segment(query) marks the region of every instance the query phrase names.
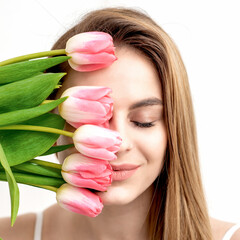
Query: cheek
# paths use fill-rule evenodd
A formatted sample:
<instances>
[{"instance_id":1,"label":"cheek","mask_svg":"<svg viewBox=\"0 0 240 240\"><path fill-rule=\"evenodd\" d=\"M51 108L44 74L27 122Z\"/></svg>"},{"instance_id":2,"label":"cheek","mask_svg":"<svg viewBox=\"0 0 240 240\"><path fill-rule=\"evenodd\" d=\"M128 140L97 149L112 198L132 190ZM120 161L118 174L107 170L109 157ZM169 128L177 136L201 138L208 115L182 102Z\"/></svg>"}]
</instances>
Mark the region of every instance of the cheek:
<instances>
[{"instance_id":1,"label":"cheek","mask_svg":"<svg viewBox=\"0 0 240 240\"><path fill-rule=\"evenodd\" d=\"M161 125L160 125L150 130L152 131L146 132L141 138L139 135L137 142L139 149L144 156L149 166L154 166L158 165L160 166L162 161L163 161L165 155L167 144L167 135L165 127Z\"/></svg>"},{"instance_id":2,"label":"cheek","mask_svg":"<svg viewBox=\"0 0 240 240\"><path fill-rule=\"evenodd\" d=\"M145 177L145 182L146 186L144 187L149 187L156 179L159 175L162 169L164 163L167 146L167 134L164 128L159 127L159 128L152 132L153 133L146 134L145 141L144 139L144 144L141 145L142 149L142 154L144 155L145 161L145 166L143 174L147 177Z\"/></svg>"},{"instance_id":3,"label":"cheek","mask_svg":"<svg viewBox=\"0 0 240 240\"><path fill-rule=\"evenodd\" d=\"M160 173L164 162L167 145L167 135L165 127L159 125L147 133L145 133L145 137L139 138L138 143L139 150L144 158L145 160L144 175L147 177L145 178L146 182L151 183L155 180Z\"/></svg>"}]
</instances>

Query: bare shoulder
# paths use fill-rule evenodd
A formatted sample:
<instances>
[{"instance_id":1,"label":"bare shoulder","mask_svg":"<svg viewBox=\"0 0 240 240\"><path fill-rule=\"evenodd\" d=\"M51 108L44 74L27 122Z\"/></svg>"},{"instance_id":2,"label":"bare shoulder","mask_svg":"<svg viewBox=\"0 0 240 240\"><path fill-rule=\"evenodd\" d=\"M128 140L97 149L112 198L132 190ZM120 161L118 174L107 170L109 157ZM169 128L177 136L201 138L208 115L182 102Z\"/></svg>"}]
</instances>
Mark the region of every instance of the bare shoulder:
<instances>
[{"instance_id":1,"label":"bare shoulder","mask_svg":"<svg viewBox=\"0 0 240 240\"><path fill-rule=\"evenodd\" d=\"M22 240L31 240L33 239L36 216L34 213L29 213L27 214L19 215L17 218L15 223L13 227L11 227L11 221L9 217L3 218L0 219L0 237L4 240L17 240L15 239Z\"/></svg>"},{"instance_id":2,"label":"bare shoulder","mask_svg":"<svg viewBox=\"0 0 240 240\"><path fill-rule=\"evenodd\" d=\"M212 231L213 236L213 240L222 240L227 231L237 223L235 223L227 222L213 218L210 219L210 220ZM239 229L235 231L235 232L231 238L231 240L239 240L240 238L240 229Z\"/></svg>"}]
</instances>

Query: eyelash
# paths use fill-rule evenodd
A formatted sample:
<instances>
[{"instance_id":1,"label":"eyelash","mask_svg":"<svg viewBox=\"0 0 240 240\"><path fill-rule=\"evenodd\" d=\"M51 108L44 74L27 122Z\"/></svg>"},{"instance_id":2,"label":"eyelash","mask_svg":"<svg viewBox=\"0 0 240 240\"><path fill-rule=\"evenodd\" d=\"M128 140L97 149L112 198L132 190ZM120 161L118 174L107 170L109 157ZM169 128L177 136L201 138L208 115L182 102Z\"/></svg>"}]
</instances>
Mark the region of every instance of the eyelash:
<instances>
[{"instance_id":1,"label":"eyelash","mask_svg":"<svg viewBox=\"0 0 240 240\"><path fill-rule=\"evenodd\" d=\"M135 125L136 127L143 128L149 128L154 126L153 122L139 123L141 122L132 121Z\"/></svg>"}]
</instances>

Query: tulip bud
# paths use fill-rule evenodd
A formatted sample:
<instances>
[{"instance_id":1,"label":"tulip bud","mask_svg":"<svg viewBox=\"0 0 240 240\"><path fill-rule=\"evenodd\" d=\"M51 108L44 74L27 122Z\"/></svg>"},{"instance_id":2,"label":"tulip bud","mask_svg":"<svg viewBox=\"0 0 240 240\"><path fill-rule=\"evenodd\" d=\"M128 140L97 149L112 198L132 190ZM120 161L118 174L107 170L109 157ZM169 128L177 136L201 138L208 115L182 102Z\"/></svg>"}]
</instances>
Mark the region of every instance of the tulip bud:
<instances>
[{"instance_id":1,"label":"tulip bud","mask_svg":"<svg viewBox=\"0 0 240 240\"><path fill-rule=\"evenodd\" d=\"M91 217L95 217L99 214L101 213L103 206L102 201L100 197L89 190L87 189L72 186L68 184L64 184L57 190L56 197L57 201L59 205L65 209L87 216Z\"/></svg>"},{"instance_id":2,"label":"tulip bud","mask_svg":"<svg viewBox=\"0 0 240 240\"><path fill-rule=\"evenodd\" d=\"M108 161L91 158L85 156L79 153L74 153L67 157L64 161L62 167L62 175L65 181L74 186L79 187L89 188L101 191L106 191L108 186L110 186L112 181L112 170L111 166Z\"/></svg>"},{"instance_id":3,"label":"tulip bud","mask_svg":"<svg viewBox=\"0 0 240 240\"><path fill-rule=\"evenodd\" d=\"M71 56L71 59L68 60L69 64L74 70L84 72L92 71L107 67L113 63L117 59L114 53L115 47L114 49L113 41L112 37L108 34L104 32L85 32L76 35L72 37L67 41L66 46L66 52L68 56Z\"/></svg>"},{"instance_id":4,"label":"tulip bud","mask_svg":"<svg viewBox=\"0 0 240 240\"><path fill-rule=\"evenodd\" d=\"M112 92L110 88L99 86L77 86L69 88L63 93L61 97L69 96L63 103L59 105L59 112L62 117L70 124L76 128L80 127L81 125L86 124L104 125L112 116L113 104L113 99L108 95Z\"/></svg>"},{"instance_id":5,"label":"tulip bud","mask_svg":"<svg viewBox=\"0 0 240 240\"><path fill-rule=\"evenodd\" d=\"M73 140L75 147L78 151L84 155L94 158L106 160L110 160L108 161L114 160L117 158L115 154L119 149L122 142L122 140L118 132L110 129L100 127L95 125L85 124L80 127L75 131L73 136Z\"/></svg>"}]
</instances>

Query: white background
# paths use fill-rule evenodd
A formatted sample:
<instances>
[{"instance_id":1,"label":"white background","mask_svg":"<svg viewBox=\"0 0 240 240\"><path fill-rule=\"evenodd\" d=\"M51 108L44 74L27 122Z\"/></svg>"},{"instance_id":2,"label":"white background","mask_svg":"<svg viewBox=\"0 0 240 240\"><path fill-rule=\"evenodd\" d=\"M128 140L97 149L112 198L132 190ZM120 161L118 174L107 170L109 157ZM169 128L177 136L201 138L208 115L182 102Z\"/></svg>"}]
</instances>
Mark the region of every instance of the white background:
<instances>
[{"instance_id":1,"label":"white background","mask_svg":"<svg viewBox=\"0 0 240 240\"><path fill-rule=\"evenodd\" d=\"M187 69L192 92L197 124L202 175L210 213L213 217L232 222L240 222L240 196L239 192L240 174L240 155L239 151L240 121L240 72L239 62L240 54L240 27L239 0L203 0L199 1L191 0L172 0L118 1L90 0L86 1L76 0L61 1L57 0L0 0L0 61L13 57L30 53L49 50L53 44L64 31L78 21L83 14L93 9L110 6L126 6L144 10L167 31L177 44L181 53ZM46 190L37 189L20 185L20 213L42 210L55 202L55 194ZM10 215L10 202L7 184L0 182L0 217Z\"/></svg>"}]
</instances>

